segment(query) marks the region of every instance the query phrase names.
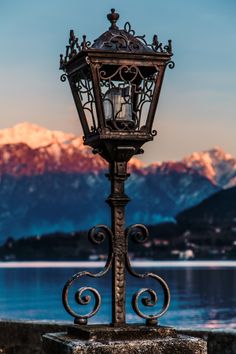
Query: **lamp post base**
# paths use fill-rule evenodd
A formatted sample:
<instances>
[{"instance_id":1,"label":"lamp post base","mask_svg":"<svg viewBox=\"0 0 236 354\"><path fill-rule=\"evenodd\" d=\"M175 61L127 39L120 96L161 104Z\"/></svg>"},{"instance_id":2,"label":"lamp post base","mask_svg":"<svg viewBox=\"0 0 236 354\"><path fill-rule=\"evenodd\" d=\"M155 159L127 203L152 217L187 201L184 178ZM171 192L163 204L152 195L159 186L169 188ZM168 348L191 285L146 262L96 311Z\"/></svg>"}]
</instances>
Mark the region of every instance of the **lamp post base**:
<instances>
[{"instance_id":1,"label":"lamp post base","mask_svg":"<svg viewBox=\"0 0 236 354\"><path fill-rule=\"evenodd\" d=\"M119 353L128 354L207 354L207 342L202 339L186 336L173 334L175 335L167 334L169 330L172 331L172 329L160 327L147 329L143 327L138 329L133 326L129 326L128 332L130 337L125 339L121 336L127 332L123 329L106 326L102 329L102 326L94 326L94 328L87 331L81 330L82 335L86 336L90 330L90 338L88 339L79 338L78 334L60 333L47 334L43 336L43 354L121 354ZM105 327L107 327L107 339L97 337L97 335L102 333L105 337ZM132 336L135 332L135 336L139 332L140 338L136 339ZM108 339L112 332L115 339ZM94 338L92 333L96 333Z\"/></svg>"}]
</instances>

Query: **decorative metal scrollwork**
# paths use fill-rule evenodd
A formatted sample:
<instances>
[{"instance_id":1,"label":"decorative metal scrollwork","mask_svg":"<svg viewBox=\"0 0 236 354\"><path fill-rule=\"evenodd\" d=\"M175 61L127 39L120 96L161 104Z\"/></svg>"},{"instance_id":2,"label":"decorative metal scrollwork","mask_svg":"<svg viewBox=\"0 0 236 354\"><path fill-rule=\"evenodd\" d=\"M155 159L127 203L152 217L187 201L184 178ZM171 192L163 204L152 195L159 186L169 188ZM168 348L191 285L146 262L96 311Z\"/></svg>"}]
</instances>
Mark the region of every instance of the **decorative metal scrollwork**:
<instances>
[{"instance_id":1,"label":"decorative metal scrollwork","mask_svg":"<svg viewBox=\"0 0 236 354\"><path fill-rule=\"evenodd\" d=\"M108 120L106 116L107 127L110 129L119 130L139 130L146 127L142 127L146 121L145 117L148 113L149 107L152 100L156 81L159 74L159 69L156 65L152 67L154 73L148 76L143 76L142 68L134 65L122 65L118 67L100 65L97 67L101 90L102 99L105 105L109 106L110 116ZM115 107L111 99L106 95L113 90L122 90L127 93L122 96L122 101L116 103ZM122 121L118 118L124 108L130 111L131 118Z\"/></svg>"},{"instance_id":2,"label":"decorative metal scrollwork","mask_svg":"<svg viewBox=\"0 0 236 354\"><path fill-rule=\"evenodd\" d=\"M82 104L82 107L86 116L89 127L90 132L96 132L98 127L97 110L96 112L95 103L94 93L92 83L93 82L89 79L83 79L79 78L78 81L75 77L75 88Z\"/></svg>"},{"instance_id":3,"label":"decorative metal scrollwork","mask_svg":"<svg viewBox=\"0 0 236 354\"><path fill-rule=\"evenodd\" d=\"M168 61L166 65L171 69L172 69L176 66L175 65L174 61Z\"/></svg>"},{"instance_id":4,"label":"decorative metal scrollwork","mask_svg":"<svg viewBox=\"0 0 236 354\"><path fill-rule=\"evenodd\" d=\"M91 44L90 40L89 42L88 40L87 42L86 35L83 35L83 40L81 44L82 49L84 50L90 48Z\"/></svg>"},{"instance_id":5,"label":"decorative metal scrollwork","mask_svg":"<svg viewBox=\"0 0 236 354\"><path fill-rule=\"evenodd\" d=\"M112 239L113 235L111 230L105 225L98 225L90 229L88 236L91 242L95 244L101 244L107 236L109 240L109 248L108 257L105 265L103 270L97 273L94 273L86 271L79 272L73 275L71 279L68 280L63 289L62 296L62 300L64 307L69 314L73 317L76 324L86 324L88 319L94 316L99 310L102 302L101 296L96 288L90 287L82 287L77 290L74 296L75 302L79 305L90 305L93 295L94 299L94 305L92 310L86 314L80 314L77 310L73 310L69 302L69 291L73 284L77 281L86 276L93 278L99 278L105 275L110 270L112 262L113 256L112 243Z\"/></svg>"},{"instance_id":6,"label":"decorative metal scrollwork","mask_svg":"<svg viewBox=\"0 0 236 354\"><path fill-rule=\"evenodd\" d=\"M112 232L106 225L98 225L89 230L88 234L90 241L96 244L102 244L107 236L109 240L109 251L107 260L103 270L97 273L93 273L86 271L78 272L69 279L65 285L62 294L62 299L64 307L69 314L74 317L74 322L77 324L86 324L88 319L92 317L100 310L102 302L101 296L97 289L89 286L79 288L74 295L75 302L79 305L89 305L93 297L94 301L93 309L86 314L80 314L77 310L73 310L69 303L69 291L72 285L83 277L87 276L93 278L99 278L107 274L111 267L113 259L113 248L112 244L113 236ZM125 230L126 238L126 254L125 256L126 268L129 274L140 279L153 279L161 286L163 293L163 304L161 309L157 312L153 314L146 314L140 309L139 302L145 307L153 307L158 304L159 299L156 291L150 288L142 288L135 293L132 298L132 305L133 309L138 316L146 320L146 324L150 326L156 325L159 318L163 316L168 309L170 302L170 292L167 284L161 277L153 273L149 272L142 274L135 272L130 263L127 251L128 249L128 238L130 237L135 243L143 243L147 241L149 236L148 228L141 224L136 224L129 227Z\"/></svg>"},{"instance_id":7,"label":"decorative metal scrollwork","mask_svg":"<svg viewBox=\"0 0 236 354\"><path fill-rule=\"evenodd\" d=\"M111 9L111 13L107 15L107 17L111 23L109 30L96 39L93 44L86 39L86 35L82 35L82 40L80 43L78 37L76 37L73 30L70 30L68 45L66 45L66 52L65 56L60 55L60 68L63 69L65 64L69 61L75 56L79 53L83 51L97 49L104 49L120 51L127 51L132 53L141 52L149 53L153 51L157 53L164 53L172 55L172 47L171 40L169 40L167 45L163 45L158 39L156 33L153 37L152 43L150 44L145 40L145 35L135 35L135 31L131 28L131 24L129 22L125 22L124 29L120 29L116 26L116 22L119 18L119 14L115 13L115 9Z\"/></svg>"},{"instance_id":8,"label":"decorative metal scrollwork","mask_svg":"<svg viewBox=\"0 0 236 354\"><path fill-rule=\"evenodd\" d=\"M124 25L124 30L128 33L129 33L134 36L135 35L135 31L131 28L131 26L130 22L127 21Z\"/></svg>"},{"instance_id":9,"label":"decorative metal scrollwork","mask_svg":"<svg viewBox=\"0 0 236 354\"><path fill-rule=\"evenodd\" d=\"M151 134L153 137L157 135L157 130L152 130Z\"/></svg>"},{"instance_id":10,"label":"decorative metal scrollwork","mask_svg":"<svg viewBox=\"0 0 236 354\"><path fill-rule=\"evenodd\" d=\"M126 238L131 237L134 242L139 243L144 243L148 240L149 236L149 232L146 226L142 224L134 224L126 229Z\"/></svg>"},{"instance_id":11,"label":"decorative metal scrollwork","mask_svg":"<svg viewBox=\"0 0 236 354\"><path fill-rule=\"evenodd\" d=\"M138 273L134 271L130 263L127 252L126 254L126 267L129 274L135 277L142 279L150 278L156 280L162 288L163 294L163 305L161 310L152 315L146 314L141 311L139 307L139 300L141 300L142 305L147 307L151 307L155 306L158 302L158 297L157 293L153 289L147 288L143 288L138 291L133 295L132 302L133 309L137 315L146 320L146 325L156 325L159 318L163 316L168 309L170 302L170 292L168 286L164 280L159 276L153 273L149 272L142 274ZM128 238L131 236L134 242L143 243L148 239L149 235L147 228L141 224L136 224L127 228L126 231L127 245L128 243ZM142 296L146 294L145 298Z\"/></svg>"},{"instance_id":12,"label":"decorative metal scrollwork","mask_svg":"<svg viewBox=\"0 0 236 354\"><path fill-rule=\"evenodd\" d=\"M66 63L80 52L84 50L86 50L90 48L91 44L91 42L86 40L86 35L83 35L82 38L83 38L81 43L79 43L79 41L78 37L76 37L73 30L70 30L69 40L69 44L67 45L66 46L66 53L64 57L63 54L60 54L60 68L62 68L65 63L66 65Z\"/></svg>"},{"instance_id":13,"label":"decorative metal scrollwork","mask_svg":"<svg viewBox=\"0 0 236 354\"><path fill-rule=\"evenodd\" d=\"M65 73L60 76L60 80L63 82L65 82L67 78L67 75Z\"/></svg>"},{"instance_id":14,"label":"decorative metal scrollwork","mask_svg":"<svg viewBox=\"0 0 236 354\"><path fill-rule=\"evenodd\" d=\"M172 45L171 40L168 40L168 44L163 47L163 43L159 42L158 37L156 34L153 36L153 40L151 44L148 44L148 43L145 38L147 36L143 35L135 35L135 31L131 28L131 24L127 21L124 26L124 32L129 33L135 39L139 40L141 42L135 41L135 47L133 44L132 40L128 42L126 37L125 40L127 47L131 50L138 50L142 49L141 44L143 44L148 50L149 48L155 52L166 53L172 54ZM119 36L122 36L124 41L124 35L122 31Z\"/></svg>"}]
</instances>

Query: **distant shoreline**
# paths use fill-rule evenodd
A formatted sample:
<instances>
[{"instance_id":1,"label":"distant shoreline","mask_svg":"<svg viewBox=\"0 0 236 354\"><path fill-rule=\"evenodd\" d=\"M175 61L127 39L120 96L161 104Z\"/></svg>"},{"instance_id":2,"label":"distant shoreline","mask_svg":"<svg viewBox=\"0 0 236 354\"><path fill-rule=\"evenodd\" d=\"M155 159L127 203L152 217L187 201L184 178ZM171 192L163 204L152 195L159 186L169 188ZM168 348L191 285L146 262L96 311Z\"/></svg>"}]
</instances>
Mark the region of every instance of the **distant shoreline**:
<instances>
[{"instance_id":1,"label":"distant shoreline","mask_svg":"<svg viewBox=\"0 0 236 354\"><path fill-rule=\"evenodd\" d=\"M97 261L57 261L25 261L19 262L13 261L5 262L0 262L0 268L44 268L102 268L105 264L105 262ZM186 268L184 267L197 268L201 267L208 268L236 268L236 261L221 261L223 260L215 261L197 261L199 260L194 261L134 261L132 263L133 267L150 268L154 267L157 268Z\"/></svg>"}]
</instances>

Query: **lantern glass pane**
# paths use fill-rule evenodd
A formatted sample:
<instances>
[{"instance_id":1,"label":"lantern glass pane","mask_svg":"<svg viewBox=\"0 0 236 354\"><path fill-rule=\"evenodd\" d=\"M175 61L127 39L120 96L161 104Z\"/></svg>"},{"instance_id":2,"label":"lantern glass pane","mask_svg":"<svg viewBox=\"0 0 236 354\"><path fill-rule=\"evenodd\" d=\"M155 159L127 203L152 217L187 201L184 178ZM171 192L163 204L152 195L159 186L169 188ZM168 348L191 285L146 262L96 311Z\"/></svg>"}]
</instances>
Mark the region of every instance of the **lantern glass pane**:
<instances>
[{"instance_id":1,"label":"lantern glass pane","mask_svg":"<svg viewBox=\"0 0 236 354\"><path fill-rule=\"evenodd\" d=\"M84 78L77 77L76 84L77 93L81 102L86 118L89 129L91 133L96 131L98 127L98 121L96 108L94 94L93 89L92 80L88 78L84 79Z\"/></svg>"},{"instance_id":2,"label":"lantern glass pane","mask_svg":"<svg viewBox=\"0 0 236 354\"><path fill-rule=\"evenodd\" d=\"M103 101L104 103L104 108L105 118L107 122L108 122L113 119L113 115L117 121L127 120L132 121L132 103L130 99L130 90L132 89L131 85L121 85L118 87L114 87L110 89L105 93Z\"/></svg>"},{"instance_id":3,"label":"lantern glass pane","mask_svg":"<svg viewBox=\"0 0 236 354\"><path fill-rule=\"evenodd\" d=\"M105 120L105 125L111 129L118 130L132 130L136 131L145 129L146 122L150 105L152 98L158 71L156 67L147 68L130 65L124 66L104 65L100 67L99 74L100 84L104 110Z\"/></svg>"}]
</instances>

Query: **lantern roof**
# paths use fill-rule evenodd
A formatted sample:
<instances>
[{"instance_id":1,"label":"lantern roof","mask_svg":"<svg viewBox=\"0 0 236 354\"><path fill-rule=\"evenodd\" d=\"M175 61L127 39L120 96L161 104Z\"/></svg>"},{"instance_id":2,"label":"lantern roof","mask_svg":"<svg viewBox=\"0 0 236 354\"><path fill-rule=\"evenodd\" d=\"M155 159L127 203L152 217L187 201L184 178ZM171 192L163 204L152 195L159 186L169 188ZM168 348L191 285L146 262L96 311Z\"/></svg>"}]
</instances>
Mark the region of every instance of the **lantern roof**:
<instances>
[{"instance_id":1,"label":"lantern roof","mask_svg":"<svg viewBox=\"0 0 236 354\"><path fill-rule=\"evenodd\" d=\"M107 15L107 17L111 24L110 28L94 41L92 48L100 49L105 50L112 50L130 52L150 52L154 50L149 46L145 40L145 36L136 36L134 31L131 27L130 23L126 22L123 29L119 28L116 23L119 18L119 14L115 12L115 9L111 9L111 13Z\"/></svg>"},{"instance_id":2,"label":"lantern roof","mask_svg":"<svg viewBox=\"0 0 236 354\"><path fill-rule=\"evenodd\" d=\"M158 39L158 37L155 33L151 45L147 42L144 35L136 35L129 22L126 22L123 29L121 29L116 25L119 18L119 14L113 9L111 9L111 13L108 14L107 17L111 24L108 30L94 40L93 45L89 40L88 42L84 34L81 44L75 35L73 30L70 31L69 43L66 47L66 56L60 55L60 69L71 59L81 52L93 51L102 51L141 54L149 55L158 54L172 56L172 49L171 40L169 40L167 45L163 45Z\"/></svg>"}]
</instances>

